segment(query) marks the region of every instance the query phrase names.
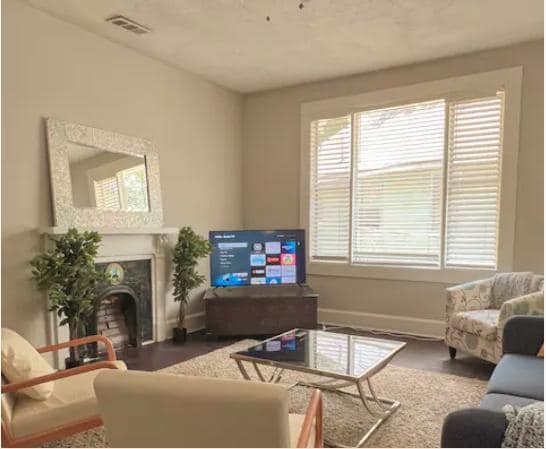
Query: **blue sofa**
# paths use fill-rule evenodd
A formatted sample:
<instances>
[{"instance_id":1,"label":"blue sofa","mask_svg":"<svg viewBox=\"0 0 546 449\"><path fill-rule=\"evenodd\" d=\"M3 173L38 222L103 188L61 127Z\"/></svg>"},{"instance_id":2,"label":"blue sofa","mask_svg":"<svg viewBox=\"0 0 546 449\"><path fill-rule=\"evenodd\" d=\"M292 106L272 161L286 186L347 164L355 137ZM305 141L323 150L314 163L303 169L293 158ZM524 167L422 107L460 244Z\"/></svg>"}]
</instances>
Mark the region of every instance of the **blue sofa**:
<instances>
[{"instance_id":1,"label":"blue sofa","mask_svg":"<svg viewBox=\"0 0 546 449\"><path fill-rule=\"evenodd\" d=\"M441 446L446 448L457 447L500 447L508 424L502 409L504 405L524 406L534 402L544 400L544 359L536 356L544 340L544 317L532 316L513 316L505 325L503 337L503 356L493 372L488 384L487 391L480 403L479 407L461 410L449 414L444 421L441 440Z\"/></svg>"}]
</instances>

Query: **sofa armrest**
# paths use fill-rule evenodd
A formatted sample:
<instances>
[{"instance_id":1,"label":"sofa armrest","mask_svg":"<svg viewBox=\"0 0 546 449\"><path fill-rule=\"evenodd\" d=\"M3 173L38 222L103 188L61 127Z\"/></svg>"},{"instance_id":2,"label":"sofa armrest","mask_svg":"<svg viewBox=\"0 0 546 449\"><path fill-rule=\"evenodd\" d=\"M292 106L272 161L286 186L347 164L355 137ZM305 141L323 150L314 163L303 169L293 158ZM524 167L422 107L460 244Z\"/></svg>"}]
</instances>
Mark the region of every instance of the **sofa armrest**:
<instances>
[{"instance_id":1,"label":"sofa armrest","mask_svg":"<svg viewBox=\"0 0 546 449\"><path fill-rule=\"evenodd\" d=\"M491 295L493 283L493 277L446 288L447 296L446 312L448 320L454 314L461 311L478 310L489 308L491 304Z\"/></svg>"},{"instance_id":2,"label":"sofa armrest","mask_svg":"<svg viewBox=\"0 0 546 449\"><path fill-rule=\"evenodd\" d=\"M449 414L445 419L443 424L441 440L441 447L446 448L486 447L485 448L501 447L501 445L508 422L503 412L477 408L472 408L455 411Z\"/></svg>"},{"instance_id":3,"label":"sofa armrest","mask_svg":"<svg viewBox=\"0 0 546 449\"><path fill-rule=\"evenodd\" d=\"M503 338L503 353L511 353L531 355L536 355L544 341L544 316L533 316L517 315L509 318L504 325Z\"/></svg>"}]
</instances>

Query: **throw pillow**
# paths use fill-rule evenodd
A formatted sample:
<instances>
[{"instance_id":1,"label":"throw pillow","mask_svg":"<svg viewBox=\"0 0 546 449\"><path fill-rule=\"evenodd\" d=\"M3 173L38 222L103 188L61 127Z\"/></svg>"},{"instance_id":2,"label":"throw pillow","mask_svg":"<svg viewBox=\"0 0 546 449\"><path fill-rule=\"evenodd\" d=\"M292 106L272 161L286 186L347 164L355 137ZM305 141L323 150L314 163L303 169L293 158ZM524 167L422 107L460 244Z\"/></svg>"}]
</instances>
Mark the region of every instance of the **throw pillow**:
<instances>
[{"instance_id":1,"label":"throw pillow","mask_svg":"<svg viewBox=\"0 0 546 449\"><path fill-rule=\"evenodd\" d=\"M543 344L540 349L537 355L539 357L545 358L544 357L544 344Z\"/></svg>"},{"instance_id":2,"label":"throw pillow","mask_svg":"<svg viewBox=\"0 0 546 449\"><path fill-rule=\"evenodd\" d=\"M508 421L508 424L501 447L512 448L544 447L544 402L536 402L521 408L510 405L503 406L503 410Z\"/></svg>"},{"instance_id":3,"label":"throw pillow","mask_svg":"<svg viewBox=\"0 0 546 449\"><path fill-rule=\"evenodd\" d=\"M6 328L2 328L1 355L2 373L10 383L15 383L50 374L56 372L28 341L12 330ZM46 400L51 396L54 386L54 382L48 382L20 390L20 393L24 394L33 399L40 400Z\"/></svg>"}]
</instances>

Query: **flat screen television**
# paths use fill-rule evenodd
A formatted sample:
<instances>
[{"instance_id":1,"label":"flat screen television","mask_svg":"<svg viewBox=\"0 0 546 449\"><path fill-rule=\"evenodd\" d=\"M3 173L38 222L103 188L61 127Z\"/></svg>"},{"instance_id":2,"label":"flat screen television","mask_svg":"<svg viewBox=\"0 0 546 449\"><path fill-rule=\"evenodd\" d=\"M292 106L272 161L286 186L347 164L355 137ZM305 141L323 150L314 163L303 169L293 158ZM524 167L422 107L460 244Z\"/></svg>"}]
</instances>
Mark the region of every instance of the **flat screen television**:
<instances>
[{"instance_id":1,"label":"flat screen television","mask_svg":"<svg viewBox=\"0 0 546 449\"><path fill-rule=\"evenodd\" d=\"M213 249L210 258L211 286L216 287L242 286L255 285L271 285L304 284L306 275L305 270L305 231L300 229L295 230L249 231L210 231L209 238Z\"/></svg>"}]
</instances>

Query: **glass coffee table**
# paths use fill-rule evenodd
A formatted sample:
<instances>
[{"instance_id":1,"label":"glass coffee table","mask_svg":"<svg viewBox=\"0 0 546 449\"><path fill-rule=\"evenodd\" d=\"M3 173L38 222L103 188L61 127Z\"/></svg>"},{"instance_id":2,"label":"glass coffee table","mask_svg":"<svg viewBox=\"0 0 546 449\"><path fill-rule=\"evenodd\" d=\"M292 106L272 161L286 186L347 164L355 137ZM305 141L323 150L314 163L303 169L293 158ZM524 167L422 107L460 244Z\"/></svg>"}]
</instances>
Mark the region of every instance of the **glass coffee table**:
<instances>
[{"instance_id":1,"label":"glass coffee table","mask_svg":"<svg viewBox=\"0 0 546 449\"><path fill-rule=\"evenodd\" d=\"M307 386L359 398L367 412L377 419L369 429L363 429L364 433L358 443L358 447L362 446L377 428L399 408L401 402L378 396L372 386L371 378L385 367L399 351L405 347L405 342L367 337L317 330L295 329L280 335L270 338L244 350L229 354L235 360L243 377L248 380L252 380L244 364L251 364L258 378L262 382L279 383L285 370L296 371L320 376L325 379L315 382L298 382L289 386ZM266 376L259 366L274 367L272 373ZM341 446L341 445L326 438L327 443L331 446ZM357 393L346 391L351 386L356 387Z\"/></svg>"}]
</instances>

